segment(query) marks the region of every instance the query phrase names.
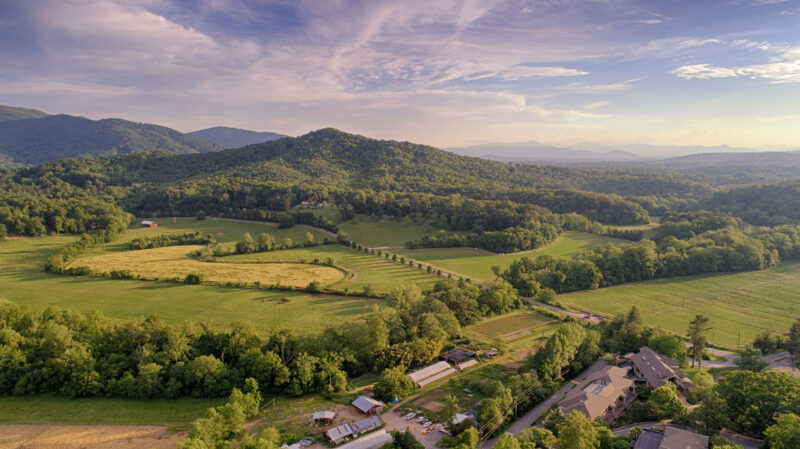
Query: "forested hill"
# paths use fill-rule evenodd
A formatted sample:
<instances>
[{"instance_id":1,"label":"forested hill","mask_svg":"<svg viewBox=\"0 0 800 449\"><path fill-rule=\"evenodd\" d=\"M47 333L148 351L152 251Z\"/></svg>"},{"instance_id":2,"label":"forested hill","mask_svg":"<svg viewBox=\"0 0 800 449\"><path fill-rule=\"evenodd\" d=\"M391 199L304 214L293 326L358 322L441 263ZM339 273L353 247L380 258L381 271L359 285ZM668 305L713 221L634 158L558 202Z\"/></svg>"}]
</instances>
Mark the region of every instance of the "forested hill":
<instances>
[{"instance_id":1,"label":"forested hill","mask_svg":"<svg viewBox=\"0 0 800 449\"><path fill-rule=\"evenodd\" d=\"M219 126L187 133L185 134L219 145L224 148L237 148L245 146L279 139L288 136L272 132L258 132L249 130Z\"/></svg>"},{"instance_id":2,"label":"forested hill","mask_svg":"<svg viewBox=\"0 0 800 449\"><path fill-rule=\"evenodd\" d=\"M175 183L190 180L195 183L224 183L234 179L244 185L306 182L310 184L344 188L360 188L386 191L473 195L515 195L515 191L535 189L574 189L625 195L707 195L709 188L679 176L669 176L626 170L613 171L503 163L459 155L428 146L396 141L378 140L330 129L321 129L296 138L285 138L256 145L204 154L176 155L157 153L103 157L90 160L65 160L24 171L23 176L34 176L46 172L75 176L78 172L88 179L95 175L100 182L118 185Z\"/></svg>"},{"instance_id":3,"label":"forested hill","mask_svg":"<svg viewBox=\"0 0 800 449\"><path fill-rule=\"evenodd\" d=\"M48 114L37 110L17 107L0 105L0 122L10 120L17 120L33 118L39 118L46 117Z\"/></svg>"},{"instance_id":4,"label":"forested hill","mask_svg":"<svg viewBox=\"0 0 800 449\"><path fill-rule=\"evenodd\" d=\"M8 118L0 122L0 156L17 163L38 164L60 159L77 157L140 152L161 151L183 154L216 151L223 147L162 126L139 123L118 119L91 120L86 118L67 115L52 115L36 116L45 113L17 108L3 107L0 111L0 116Z\"/></svg>"}]
</instances>

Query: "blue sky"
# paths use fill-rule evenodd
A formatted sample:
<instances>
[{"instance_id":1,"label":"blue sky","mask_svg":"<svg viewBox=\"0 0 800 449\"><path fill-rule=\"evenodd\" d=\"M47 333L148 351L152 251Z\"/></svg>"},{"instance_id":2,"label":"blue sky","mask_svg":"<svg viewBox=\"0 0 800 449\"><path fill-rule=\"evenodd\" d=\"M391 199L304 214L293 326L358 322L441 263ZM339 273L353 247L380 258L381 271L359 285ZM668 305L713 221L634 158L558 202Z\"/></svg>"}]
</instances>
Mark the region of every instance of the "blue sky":
<instances>
[{"instance_id":1,"label":"blue sky","mask_svg":"<svg viewBox=\"0 0 800 449\"><path fill-rule=\"evenodd\" d=\"M0 103L100 118L112 116L163 124L184 131L219 125L297 134L328 126L376 137L409 140L446 147L493 142L536 140L560 145L586 141L614 144L730 145L763 148L800 147L800 0L661 1L589 0L498 1L426 0L385 1L109 0L1 0L0 13Z\"/></svg>"}]
</instances>

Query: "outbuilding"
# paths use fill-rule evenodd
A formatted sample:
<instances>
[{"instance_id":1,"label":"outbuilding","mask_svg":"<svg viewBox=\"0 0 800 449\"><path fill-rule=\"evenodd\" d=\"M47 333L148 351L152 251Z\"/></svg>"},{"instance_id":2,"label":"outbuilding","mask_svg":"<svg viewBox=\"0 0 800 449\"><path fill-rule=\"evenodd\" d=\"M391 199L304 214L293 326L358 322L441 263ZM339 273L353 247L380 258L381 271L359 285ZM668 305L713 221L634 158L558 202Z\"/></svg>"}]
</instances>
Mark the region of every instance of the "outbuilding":
<instances>
[{"instance_id":1,"label":"outbuilding","mask_svg":"<svg viewBox=\"0 0 800 449\"><path fill-rule=\"evenodd\" d=\"M334 421L335 417L335 412L331 411L322 411L320 412L314 412L313 418L314 424L330 424Z\"/></svg>"},{"instance_id":2,"label":"outbuilding","mask_svg":"<svg viewBox=\"0 0 800 449\"><path fill-rule=\"evenodd\" d=\"M384 404L368 396L361 395L352 402L353 406L363 413L367 415L373 415L379 413L383 410Z\"/></svg>"},{"instance_id":3,"label":"outbuilding","mask_svg":"<svg viewBox=\"0 0 800 449\"><path fill-rule=\"evenodd\" d=\"M149 220L145 220L141 221L141 226L151 228L157 228L158 226L157 222Z\"/></svg>"}]
</instances>

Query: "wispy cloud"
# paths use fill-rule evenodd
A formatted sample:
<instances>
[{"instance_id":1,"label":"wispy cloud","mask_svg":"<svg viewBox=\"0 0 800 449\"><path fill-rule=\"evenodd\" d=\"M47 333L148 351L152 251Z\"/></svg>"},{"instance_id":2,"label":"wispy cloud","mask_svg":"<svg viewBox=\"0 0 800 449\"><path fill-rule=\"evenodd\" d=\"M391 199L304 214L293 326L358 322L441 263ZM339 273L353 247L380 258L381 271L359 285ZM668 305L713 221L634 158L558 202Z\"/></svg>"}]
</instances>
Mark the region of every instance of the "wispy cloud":
<instances>
[{"instance_id":1,"label":"wispy cloud","mask_svg":"<svg viewBox=\"0 0 800 449\"><path fill-rule=\"evenodd\" d=\"M644 78L636 78L634 79L613 83L601 84L595 84L573 83L561 87L560 89L574 92L591 93L616 92L630 89L634 83Z\"/></svg>"},{"instance_id":2,"label":"wispy cloud","mask_svg":"<svg viewBox=\"0 0 800 449\"><path fill-rule=\"evenodd\" d=\"M776 45L764 42L756 42L744 40L730 42L732 46L749 49L758 49L769 54L769 62L762 64L746 65L730 67L721 67L706 63L680 66L671 73L683 79L708 79L715 78L748 77L754 79L765 79L772 83L800 83L800 46L794 46Z\"/></svg>"}]
</instances>

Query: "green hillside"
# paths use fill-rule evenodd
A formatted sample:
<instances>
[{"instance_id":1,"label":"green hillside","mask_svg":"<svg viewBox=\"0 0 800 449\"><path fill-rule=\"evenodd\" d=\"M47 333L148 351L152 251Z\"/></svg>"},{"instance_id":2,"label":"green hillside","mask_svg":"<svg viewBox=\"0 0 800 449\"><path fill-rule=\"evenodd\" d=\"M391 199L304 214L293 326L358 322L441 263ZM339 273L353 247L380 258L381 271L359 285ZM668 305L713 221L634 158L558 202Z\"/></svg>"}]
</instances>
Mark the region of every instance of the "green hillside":
<instances>
[{"instance_id":1,"label":"green hillside","mask_svg":"<svg viewBox=\"0 0 800 449\"><path fill-rule=\"evenodd\" d=\"M216 151L223 147L162 126L132 122L119 119L90 120L86 118L66 115L43 115L38 111L4 107L0 112L0 154L14 162L30 164L39 164L59 159L79 157L155 151L183 154Z\"/></svg>"}]
</instances>

